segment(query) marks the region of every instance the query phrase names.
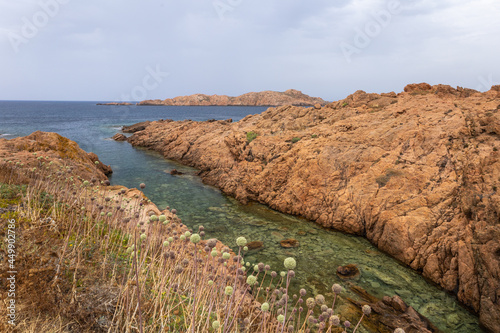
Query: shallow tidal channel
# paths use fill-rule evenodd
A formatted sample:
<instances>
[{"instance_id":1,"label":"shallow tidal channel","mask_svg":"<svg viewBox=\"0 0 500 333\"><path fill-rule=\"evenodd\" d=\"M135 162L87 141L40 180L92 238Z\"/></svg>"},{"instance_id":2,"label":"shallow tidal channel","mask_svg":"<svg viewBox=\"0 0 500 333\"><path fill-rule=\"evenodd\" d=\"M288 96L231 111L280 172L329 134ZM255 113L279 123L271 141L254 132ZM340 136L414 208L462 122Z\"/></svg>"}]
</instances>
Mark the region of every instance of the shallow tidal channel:
<instances>
[{"instance_id":1,"label":"shallow tidal channel","mask_svg":"<svg viewBox=\"0 0 500 333\"><path fill-rule=\"evenodd\" d=\"M330 304L333 299L332 284L338 283L343 286L342 298L344 299L336 309L341 312L346 296L360 301L358 296L348 288L352 285L358 285L369 293L378 297L398 295L409 305L425 316L443 332L461 332L465 333L484 332L479 327L477 317L471 314L459 304L455 298L426 281L423 277L380 251L365 239L324 228L310 221L280 213L258 203L243 205L236 200L226 196L217 189L203 184L193 168L187 167L173 161L165 160L160 154L142 149L123 147L127 150L132 148L140 157L141 162L135 170L121 170L118 165L114 164L115 172L111 179L113 183L135 188L142 182L146 183L145 193L160 209L175 208L178 215L186 225L196 231L200 225L204 226L206 234L204 239L217 238L237 252L236 237L243 236L249 241L261 241L265 244L262 249L250 250L244 254L244 260L252 265L262 262L271 266L271 270L279 272L283 269L283 260L290 256L297 260L296 275L291 284L292 293L298 293L299 288L306 288L309 297L322 293ZM342 280L336 273L337 267L355 263L361 272L360 277L354 280ZM281 248L280 241L292 237L300 242L297 248ZM168 172L173 168L185 174L173 176Z\"/></svg>"}]
</instances>

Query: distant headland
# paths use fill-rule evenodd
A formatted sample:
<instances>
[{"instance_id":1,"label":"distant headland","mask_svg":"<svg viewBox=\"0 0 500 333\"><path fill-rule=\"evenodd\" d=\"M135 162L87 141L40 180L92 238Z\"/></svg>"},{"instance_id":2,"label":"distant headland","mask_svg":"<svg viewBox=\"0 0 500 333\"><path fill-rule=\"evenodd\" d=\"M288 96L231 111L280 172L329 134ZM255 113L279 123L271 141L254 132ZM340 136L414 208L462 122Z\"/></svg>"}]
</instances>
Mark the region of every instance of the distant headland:
<instances>
[{"instance_id":1,"label":"distant headland","mask_svg":"<svg viewBox=\"0 0 500 333\"><path fill-rule=\"evenodd\" d=\"M145 106L279 106L283 105L304 106L312 106L317 105L322 106L328 103L319 97L312 97L305 94L300 91L294 89L290 89L283 92L269 91L255 92L251 92L235 97L224 95L215 95L195 94L187 96L180 96L163 100L158 99L141 101L136 105ZM97 105L130 105L130 103L100 103Z\"/></svg>"}]
</instances>

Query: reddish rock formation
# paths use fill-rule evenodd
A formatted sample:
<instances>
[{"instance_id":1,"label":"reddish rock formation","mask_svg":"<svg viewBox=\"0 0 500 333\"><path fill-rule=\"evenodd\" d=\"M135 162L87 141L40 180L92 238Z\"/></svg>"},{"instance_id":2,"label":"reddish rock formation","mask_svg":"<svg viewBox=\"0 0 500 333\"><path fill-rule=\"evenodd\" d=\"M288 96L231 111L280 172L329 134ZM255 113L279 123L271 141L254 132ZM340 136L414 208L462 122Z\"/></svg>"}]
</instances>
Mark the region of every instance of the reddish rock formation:
<instances>
[{"instance_id":1,"label":"reddish rock formation","mask_svg":"<svg viewBox=\"0 0 500 333\"><path fill-rule=\"evenodd\" d=\"M261 241L253 241L248 243L247 243L246 247L247 246L249 250L259 249L264 247L264 243Z\"/></svg>"},{"instance_id":2,"label":"reddish rock formation","mask_svg":"<svg viewBox=\"0 0 500 333\"><path fill-rule=\"evenodd\" d=\"M291 248L298 247L299 245L299 241L295 239L285 239L281 241L280 242L281 247L287 248Z\"/></svg>"},{"instance_id":3,"label":"reddish rock formation","mask_svg":"<svg viewBox=\"0 0 500 333\"><path fill-rule=\"evenodd\" d=\"M128 126L123 126L122 128L122 132L127 133L133 133L144 130L151 122L149 121L145 121L143 122L138 123Z\"/></svg>"},{"instance_id":4,"label":"reddish rock formation","mask_svg":"<svg viewBox=\"0 0 500 333\"><path fill-rule=\"evenodd\" d=\"M127 139L128 138L124 135L120 133L115 133L117 134L113 135L112 139L116 141L126 141Z\"/></svg>"},{"instance_id":5,"label":"reddish rock formation","mask_svg":"<svg viewBox=\"0 0 500 333\"><path fill-rule=\"evenodd\" d=\"M285 105L308 106L317 104L321 107L327 103L320 98L315 97L311 97L299 91L292 89L282 92L269 91L257 92L251 92L236 97L232 97L224 95L211 95L197 94L186 96L179 96L174 98L162 100L144 100L137 105L163 105L218 106L274 106Z\"/></svg>"},{"instance_id":6,"label":"reddish rock formation","mask_svg":"<svg viewBox=\"0 0 500 333\"><path fill-rule=\"evenodd\" d=\"M360 272L357 266L353 264L349 264L344 266L340 266L337 268L337 272L338 276L344 279L352 279L356 278L360 276Z\"/></svg>"},{"instance_id":7,"label":"reddish rock formation","mask_svg":"<svg viewBox=\"0 0 500 333\"><path fill-rule=\"evenodd\" d=\"M286 106L270 109L258 115L249 115L242 120L231 124L224 121L206 122L154 122L128 139L131 144L150 148L160 152L166 157L200 169L199 173L205 182L214 185L243 202L255 200L283 212L303 216L324 226L366 237L379 248L418 271L448 291L457 294L459 300L478 313L482 324L492 331L500 331L500 194L500 86L482 94L469 89L422 85L408 85L403 93L378 95L359 91L343 100L329 104L321 109Z\"/></svg>"},{"instance_id":8,"label":"reddish rock formation","mask_svg":"<svg viewBox=\"0 0 500 333\"><path fill-rule=\"evenodd\" d=\"M15 138L10 140L4 139L0 139L0 157L13 162L3 166L3 168L12 167L14 174L19 169L35 168L35 172L29 174L36 176L44 171L46 164L50 163L49 160L53 163L63 163L68 166L72 176L76 175L88 180L94 179L98 181L108 181L106 176L112 173L111 167L102 163L94 153L88 153L79 148L78 144L56 133L36 131L28 136Z\"/></svg>"}]
</instances>

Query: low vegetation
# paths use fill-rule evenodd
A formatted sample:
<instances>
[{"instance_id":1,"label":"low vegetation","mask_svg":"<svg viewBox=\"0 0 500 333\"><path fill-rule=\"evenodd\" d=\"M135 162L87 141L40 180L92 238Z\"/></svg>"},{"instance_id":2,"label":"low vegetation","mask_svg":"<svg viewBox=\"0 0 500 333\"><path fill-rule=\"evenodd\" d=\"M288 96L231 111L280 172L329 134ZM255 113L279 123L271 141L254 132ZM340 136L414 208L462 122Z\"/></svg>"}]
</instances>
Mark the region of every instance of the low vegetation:
<instances>
[{"instance_id":1,"label":"low vegetation","mask_svg":"<svg viewBox=\"0 0 500 333\"><path fill-rule=\"evenodd\" d=\"M335 302L343 287L337 284L333 285L334 300L328 304L322 295L308 296L303 289L299 295L288 295L288 289L296 264L294 258L287 258L277 272L263 263L254 264L245 263L246 239L240 236L236 241L238 254L215 239L204 240L204 229L201 225L195 232L187 228L173 210L158 214L148 208L150 204L140 191L110 186L94 179L84 180L72 175L70 162L42 160L38 168L24 169L18 163L0 162L0 220L2 237L0 257L7 253L7 244L4 240L8 221L16 220L16 252L15 265L18 272L16 326L9 326L4 319L0 320L0 331L33 332L318 332L357 332L362 318L372 312L368 305L363 306L361 319L353 326L335 311ZM0 312L2 319L8 316L3 306Z\"/></svg>"}]
</instances>

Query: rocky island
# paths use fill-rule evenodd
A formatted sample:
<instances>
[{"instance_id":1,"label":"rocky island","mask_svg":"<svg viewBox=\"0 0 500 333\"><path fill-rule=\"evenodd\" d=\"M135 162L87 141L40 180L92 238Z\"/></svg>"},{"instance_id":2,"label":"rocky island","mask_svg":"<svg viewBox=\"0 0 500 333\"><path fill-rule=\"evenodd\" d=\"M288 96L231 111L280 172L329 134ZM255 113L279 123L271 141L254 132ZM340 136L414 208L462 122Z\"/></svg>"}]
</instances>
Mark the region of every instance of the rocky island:
<instances>
[{"instance_id":1,"label":"rocky island","mask_svg":"<svg viewBox=\"0 0 500 333\"><path fill-rule=\"evenodd\" d=\"M500 179L500 86L494 86L484 94L471 89L422 83L407 85L401 93L374 94L358 91L342 100L316 107L283 106L269 109L261 114L248 116L238 122L222 121L195 122L166 120L151 122L127 139L128 143L161 152L165 158L176 160L199 169L199 174L206 183L214 185L243 202L252 200L266 204L279 211L305 217L324 226L365 237L382 250L409 266L457 297L461 302L479 315L482 325L493 332L500 332L500 196L498 190Z\"/></svg>"},{"instance_id":2,"label":"rocky island","mask_svg":"<svg viewBox=\"0 0 500 333\"><path fill-rule=\"evenodd\" d=\"M162 100L144 100L136 105L154 105L177 106L273 106L286 105L303 106L324 105L328 103L319 97L311 97L297 90L290 89L283 92L270 91L256 92L251 92L235 97L223 95L211 95L197 94L186 96L180 96L173 98Z\"/></svg>"}]
</instances>

